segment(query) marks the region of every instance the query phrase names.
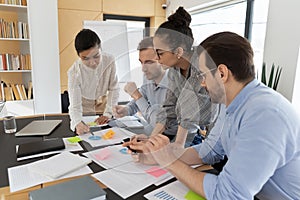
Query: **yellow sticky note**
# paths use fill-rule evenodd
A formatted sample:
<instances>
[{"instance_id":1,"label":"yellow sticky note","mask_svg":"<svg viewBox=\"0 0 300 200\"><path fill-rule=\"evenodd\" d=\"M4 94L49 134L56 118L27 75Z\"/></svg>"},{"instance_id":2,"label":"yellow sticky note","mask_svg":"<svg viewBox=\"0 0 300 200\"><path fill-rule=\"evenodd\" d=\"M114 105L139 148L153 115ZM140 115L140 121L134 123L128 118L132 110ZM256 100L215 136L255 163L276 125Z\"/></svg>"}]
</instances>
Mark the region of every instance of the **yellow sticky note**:
<instances>
[{"instance_id":1,"label":"yellow sticky note","mask_svg":"<svg viewBox=\"0 0 300 200\"><path fill-rule=\"evenodd\" d=\"M188 200L204 200L206 199L200 196L194 192L190 190L189 190L187 194L185 195L185 199Z\"/></svg>"},{"instance_id":2,"label":"yellow sticky note","mask_svg":"<svg viewBox=\"0 0 300 200\"><path fill-rule=\"evenodd\" d=\"M66 140L71 143L77 143L81 141L83 141L77 136L69 138Z\"/></svg>"},{"instance_id":3,"label":"yellow sticky note","mask_svg":"<svg viewBox=\"0 0 300 200\"><path fill-rule=\"evenodd\" d=\"M102 137L104 139L110 139L114 136L115 132L112 130L110 130L106 132Z\"/></svg>"}]
</instances>

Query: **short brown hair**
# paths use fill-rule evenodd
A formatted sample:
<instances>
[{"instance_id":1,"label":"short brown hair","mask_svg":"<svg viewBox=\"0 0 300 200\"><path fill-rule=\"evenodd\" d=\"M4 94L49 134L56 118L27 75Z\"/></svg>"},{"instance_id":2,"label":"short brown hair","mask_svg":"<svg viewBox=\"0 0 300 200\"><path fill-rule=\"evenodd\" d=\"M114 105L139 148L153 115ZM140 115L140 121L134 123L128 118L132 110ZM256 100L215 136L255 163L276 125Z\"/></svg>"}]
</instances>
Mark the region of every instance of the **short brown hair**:
<instances>
[{"instance_id":1,"label":"short brown hair","mask_svg":"<svg viewBox=\"0 0 300 200\"><path fill-rule=\"evenodd\" d=\"M137 50L139 50L139 51L151 48L154 48L153 43L153 37L147 37L143 39L143 41L142 39L138 45Z\"/></svg>"},{"instance_id":2,"label":"short brown hair","mask_svg":"<svg viewBox=\"0 0 300 200\"><path fill-rule=\"evenodd\" d=\"M244 82L249 80L255 78L255 71L253 61L253 51L251 46L247 39L235 33L231 32L221 32L210 36L206 39L198 46L197 51L199 56L203 52L203 48L207 53L210 58L206 59L208 61L212 59L216 66L222 64L226 65L233 75L237 81Z\"/></svg>"}]
</instances>

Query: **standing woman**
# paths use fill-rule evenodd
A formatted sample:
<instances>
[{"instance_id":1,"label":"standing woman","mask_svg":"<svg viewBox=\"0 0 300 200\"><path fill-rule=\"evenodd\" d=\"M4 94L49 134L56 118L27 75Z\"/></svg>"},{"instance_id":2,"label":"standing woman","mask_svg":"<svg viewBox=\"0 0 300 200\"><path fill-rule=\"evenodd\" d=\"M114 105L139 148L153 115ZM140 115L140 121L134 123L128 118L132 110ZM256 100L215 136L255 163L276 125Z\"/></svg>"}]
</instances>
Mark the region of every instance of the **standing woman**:
<instances>
[{"instance_id":1,"label":"standing woman","mask_svg":"<svg viewBox=\"0 0 300 200\"><path fill-rule=\"evenodd\" d=\"M191 17L183 7L179 7L173 15L169 16L167 21L160 25L160 26L155 33L153 41L157 54L158 61L169 68L168 79L169 77L169 88L164 102L160 111L157 116L157 123L151 135L161 134L162 133L167 136L172 140L176 134L176 142L182 145L186 144L187 147L192 141L197 132L199 125L210 123L211 109L212 105L208 96L205 91L199 85L199 80L197 77L198 72L197 68L192 66L193 60L194 60L192 46L194 41L192 31L190 27ZM178 124L178 129L176 132L177 126Z\"/></svg>"},{"instance_id":2,"label":"standing woman","mask_svg":"<svg viewBox=\"0 0 300 200\"><path fill-rule=\"evenodd\" d=\"M95 120L99 124L107 123L112 116L112 107L117 105L119 94L118 78L117 80L115 61L114 58L110 55L103 53L101 49L101 41L97 34L91 30L87 29L82 29L77 35L75 39L75 48L79 57L79 59L72 65L68 71L68 89L70 102L69 113L71 119L70 128L78 134L81 134L85 132L89 132L89 128L82 120L84 114L97 114L101 115Z\"/></svg>"}]
</instances>

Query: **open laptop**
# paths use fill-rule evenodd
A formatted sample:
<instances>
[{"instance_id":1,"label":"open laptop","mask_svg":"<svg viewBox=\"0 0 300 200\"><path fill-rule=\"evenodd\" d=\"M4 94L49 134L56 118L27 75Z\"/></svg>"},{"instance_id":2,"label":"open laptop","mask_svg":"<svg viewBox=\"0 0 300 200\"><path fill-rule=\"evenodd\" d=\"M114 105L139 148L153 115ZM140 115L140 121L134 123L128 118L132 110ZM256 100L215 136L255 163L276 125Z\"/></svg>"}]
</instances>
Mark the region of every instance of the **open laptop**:
<instances>
[{"instance_id":1,"label":"open laptop","mask_svg":"<svg viewBox=\"0 0 300 200\"><path fill-rule=\"evenodd\" d=\"M48 135L63 121L61 120L36 120L31 122L14 135L17 136L39 136Z\"/></svg>"}]
</instances>

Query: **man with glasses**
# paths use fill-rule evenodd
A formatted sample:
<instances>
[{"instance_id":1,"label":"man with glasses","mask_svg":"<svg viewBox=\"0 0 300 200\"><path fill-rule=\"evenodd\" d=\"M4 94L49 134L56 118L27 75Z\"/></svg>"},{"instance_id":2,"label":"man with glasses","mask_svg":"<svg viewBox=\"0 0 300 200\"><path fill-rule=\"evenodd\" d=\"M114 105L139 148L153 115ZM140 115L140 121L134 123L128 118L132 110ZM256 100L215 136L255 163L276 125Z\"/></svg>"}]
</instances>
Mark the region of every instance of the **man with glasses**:
<instances>
[{"instance_id":1,"label":"man with glasses","mask_svg":"<svg viewBox=\"0 0 300 200\"><path fill-rule=\"evenodd\" d=\"M203 77L201 84L208 92L212 102L222 104L222 108L215 125L206 139L202 144L184 149L174 143L170 144L167 136L159 135L149 138L143 146L143 154L138 154L137 160L150 164L158 163L169 171L189 188L207 199L272 199L300 199L300 116L294 109L289 101L280 94L258 81L255 77L255 70L253 62L253 51L249 42L244 38L232 32L222 32L213 35L204 40L198 48L199 62L199 68ZM213 164L223 159L226 154L228 160L219 176L198 171L189 166L196 164Z\"/></svg>"},{"instance_id":2,"label":"man with glasses","mask_svg":"<svg viewBox=\"0 0 300 200\"><path fill-rule=\"evenodd\" d=\"M139 90L134 82L129 82L125 85L124 90L134 99L125 106L119 105L114 107L113 111L115 117L118 118L129 115L133 115L137 113L137 112L141 112L142 115L147 122L148 123L144 126L145 132L148 136L152 132L156 122L156 117L157 113L165 99L168 84L167 71L163 69L163 67L156 59L156 53L153 47L153 37L147 37L142 40L139 44L137 49L139 50L139 60L142 66L142 70L144 74L144 83ZM177 127L172 127L176 130Z\"/></svg>"},{"instance_id":3,"label":"man with glasses","mask_svg":"<svg viewBox=\"0 0 300 200\"><path fill-rule=\"evenodd\" d=\"M75 39L75 48L79 58L70 68L68 71L68 90L70 102L69 113L71 119L70 128L78 134L89 132L89 128L82 120L84 115L93 115L97 114L101 115L96 119L97 124L102 124L107 123L112 116L112 106L117 105L119 94L118 78L117 80L115 61L113 57L101 51L101 41L97 34L91 30L87 29L82 29L77 35Z\"/></svg>"}]
</instances>

